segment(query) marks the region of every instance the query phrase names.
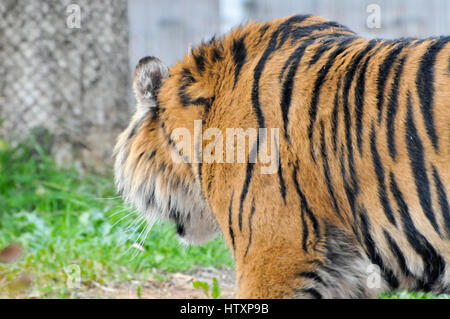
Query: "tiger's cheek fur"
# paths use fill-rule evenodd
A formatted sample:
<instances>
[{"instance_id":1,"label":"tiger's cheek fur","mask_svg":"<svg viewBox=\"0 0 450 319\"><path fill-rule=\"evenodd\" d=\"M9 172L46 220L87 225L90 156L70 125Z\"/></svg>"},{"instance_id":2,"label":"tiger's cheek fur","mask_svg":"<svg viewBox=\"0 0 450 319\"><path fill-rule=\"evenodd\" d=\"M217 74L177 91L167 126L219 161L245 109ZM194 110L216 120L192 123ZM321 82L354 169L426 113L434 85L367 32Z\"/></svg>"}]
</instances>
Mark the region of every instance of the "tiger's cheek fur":
<instances>
[{"instance_id":1,"label":"tiger's cheek fur","mask_svg":"<svg viewBox=\"0 0 450 319\"><path fill-rule=\"evenodd\" d=\"M200 188L193 178L189 165L182 163L177 164L172 161L169 137L162 134L158 129L160 124L154 114L144 113L138 107L138 112L134 116L127 130L120 135L115 149L115 180L117 189L122 195L125 202L136 209L150 226L157 221L170 221L175 223L177 228L177 234L182 242L189 244L199 244L211 239L217 235L219 228L204 199Z\"/></svg>"}]
</instances>

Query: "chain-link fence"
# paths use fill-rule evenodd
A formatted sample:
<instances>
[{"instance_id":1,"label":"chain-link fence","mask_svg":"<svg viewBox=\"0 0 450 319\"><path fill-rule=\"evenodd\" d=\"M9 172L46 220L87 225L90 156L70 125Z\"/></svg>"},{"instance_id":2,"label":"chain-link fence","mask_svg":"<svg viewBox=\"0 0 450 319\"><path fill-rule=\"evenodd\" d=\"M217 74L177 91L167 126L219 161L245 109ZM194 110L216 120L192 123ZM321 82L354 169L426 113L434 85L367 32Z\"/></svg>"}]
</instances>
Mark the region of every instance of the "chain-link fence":
<instances>
[{"instance_id":1,"label":"chain-link fence","mask_svg":"<svg viewBox=\"0 0 450 319\"><path fill-rule=\"evenodd\" d=\"M34 1L26 0L1 0L0 5L0 137L13 145L29 136L31 132L37 128L49 132L51 136L51 149L56 159L62 162L74 161L99 168L105 162L111 162L111 152L117 135L123 128L129 117L128 94L129 82L127 0L105 0L99 1L77 0L75 6L73 1L67 0Z\"/></svg>"}]
</instances>

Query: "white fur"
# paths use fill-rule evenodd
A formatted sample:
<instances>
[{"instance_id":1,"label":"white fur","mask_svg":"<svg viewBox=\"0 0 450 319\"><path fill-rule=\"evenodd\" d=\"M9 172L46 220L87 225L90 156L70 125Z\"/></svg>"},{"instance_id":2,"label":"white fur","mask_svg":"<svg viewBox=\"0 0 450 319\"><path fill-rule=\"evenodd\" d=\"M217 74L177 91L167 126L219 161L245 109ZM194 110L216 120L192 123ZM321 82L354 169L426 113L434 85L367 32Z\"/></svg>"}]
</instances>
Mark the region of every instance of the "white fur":
<instances>
[{"instance_id":1,"label":"white fur","mask_svg":"<svg viewBox=\"0 0 450 319\"><path fill-rule=\"evenodd\" d=\"M135 172L135 163L127 163L131 160L129 156L129 145L132 141L128 141L127 137L129 133L129 128L120 137L115 149L115 180L117 189L122 195L126 203L135 207L146 219L150 223L160 220L170 220L170 211L178 211L180 214L180 221L183 225L185 230L184 236L180 238L184 243L193 244L200 244L214 237L220 230L218 225L206 202L203 197L199 186L194 180L188 181L179 176L175 176L173 172L167 172L163 173L159 171L157 165L152 166L146 171ZM139 178L142 182L131 181L136 174L146 174L145 178ZM154 201L149 206L148 199L154 194ZM170 169L171 165L167 165L166 171ZM131 167L131 169L125 169L125 167ZM157 163L152 159L155 164Z\"/></svg>"}]
</instances>

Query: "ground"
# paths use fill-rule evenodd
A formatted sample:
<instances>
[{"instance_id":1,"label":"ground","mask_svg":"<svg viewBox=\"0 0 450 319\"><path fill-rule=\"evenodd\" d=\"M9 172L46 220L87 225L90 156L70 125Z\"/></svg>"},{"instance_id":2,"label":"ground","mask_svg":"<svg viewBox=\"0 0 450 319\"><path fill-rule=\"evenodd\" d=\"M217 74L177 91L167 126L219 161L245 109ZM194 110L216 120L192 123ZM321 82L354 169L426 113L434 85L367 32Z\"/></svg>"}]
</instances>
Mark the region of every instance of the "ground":
<instances>
[{"instance_id":1,"label":"ground","mask_svg":"<svg viewBox=\"0 0 450 319\"><path fill-rule=\"evenodd\" d=\"M167 280L161 281L154 279L143 280L139 281L135 280L116 284L112 283L104 286L94 282L94 286L84 291L80 291L77 295L81 298L99 298L106 299L110 298L131 299L139 298L148 299L188 299L211 298L211 296L207 296L203 290L194 288L192 283L195 281L201 281L211 283L214 277L218 279L221 292L220 298L233 299L235 294L234 273L231 269L222 269L220 270L209 267L207 268L201 268L185 273L175 273L168 275Z\"/></svg>"}]
</instances>

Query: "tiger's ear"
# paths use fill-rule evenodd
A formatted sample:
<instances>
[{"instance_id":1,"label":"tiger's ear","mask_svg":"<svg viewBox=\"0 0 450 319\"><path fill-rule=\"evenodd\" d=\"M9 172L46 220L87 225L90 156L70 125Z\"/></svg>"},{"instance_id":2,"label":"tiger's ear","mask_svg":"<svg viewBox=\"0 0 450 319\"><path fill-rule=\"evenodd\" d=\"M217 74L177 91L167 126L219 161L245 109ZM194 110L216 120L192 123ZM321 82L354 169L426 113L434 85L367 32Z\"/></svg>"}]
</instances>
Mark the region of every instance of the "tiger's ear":
<instances>
[{"instance_id":1,"label":"tiger's ear","mask_svg":"<svg viewBox=\"0 0 450 319\"><path fill-rule=\"evenodd\" d=\"M141 59L136 67L133 85L136 98L138 102L138 109L148 110L149 108L153 108L157 106L157 93L162 84L163 79L169 76L168 68L157 58L149 56Z\"/></svg>"}]
</instances>

